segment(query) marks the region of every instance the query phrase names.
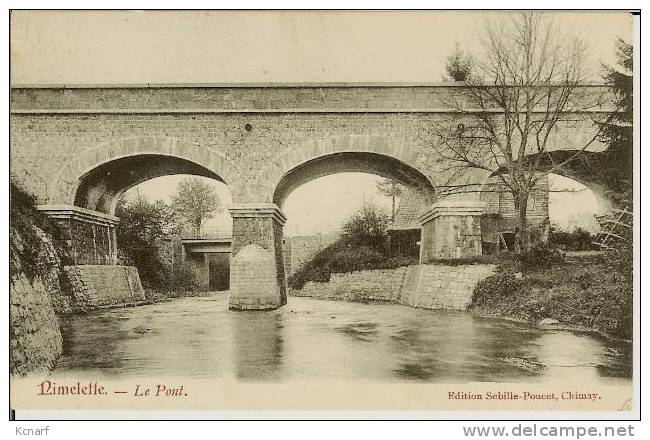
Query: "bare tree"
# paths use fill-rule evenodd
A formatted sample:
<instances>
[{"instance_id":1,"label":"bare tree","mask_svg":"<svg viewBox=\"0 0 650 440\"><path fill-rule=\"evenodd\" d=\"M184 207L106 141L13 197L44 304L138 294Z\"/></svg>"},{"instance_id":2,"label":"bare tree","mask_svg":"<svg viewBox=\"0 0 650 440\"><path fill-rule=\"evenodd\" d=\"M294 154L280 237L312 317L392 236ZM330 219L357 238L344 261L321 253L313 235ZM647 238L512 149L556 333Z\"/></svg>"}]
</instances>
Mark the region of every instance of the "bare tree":
<instances>
[{"instance_id":1,"label":"bare tree","mask_svg":"<svg viewBox=\"0 0 650 440\"><path fill-rule=\"evenodd\" d=\"M396 198L400 196L403 190L401 185L395 181L389 178L385 178L377 181L376 184L377 190L386 197L390 197L392 202L391 217L391 221L395 221Z\"/></svg>"},{"instance_id":2,"label":"bare tree","mask_svg":"<svg viewBox=\"0 0 650 440\"><path fill-rule=\"evenodd\" d=\"M450 99L453 112L442 120L427 122L422 133L423 140L439 156L447 174L447 180L438 191L440 195L477 189L453 184L472 171L483 170L495 175L513 196L515 208L518 212L518 220L522 251L530 248L527 215L529 197L541 179L579 157L597 139L597 128L592 123L596 111L602 105L602 97L587 88L585 68L586 45L582 40L565 35L543 12L522 12L496 23L488 22L483 40L484 52L481 59L474 63L473 73L467 77L461 96ZM584 123L594 127L594 136L560 155L550 155L556 131L580 128Z\"/></svg>"},{"instance_id":3,"label":"bare tree","mask_svg":"<svg viewBox=\"0 0 650 440\"><path fill-rule=\"evenodd\" d=\"M208 219L212 217L214 212L220 210L220 200L214 188L209 184L195 177L189 177L182 180L178 185L177 193L172 197L172 206L175 212L186 220L194 228L196 236L200 237L202 224Z\"/></svg>"}]
</instances>

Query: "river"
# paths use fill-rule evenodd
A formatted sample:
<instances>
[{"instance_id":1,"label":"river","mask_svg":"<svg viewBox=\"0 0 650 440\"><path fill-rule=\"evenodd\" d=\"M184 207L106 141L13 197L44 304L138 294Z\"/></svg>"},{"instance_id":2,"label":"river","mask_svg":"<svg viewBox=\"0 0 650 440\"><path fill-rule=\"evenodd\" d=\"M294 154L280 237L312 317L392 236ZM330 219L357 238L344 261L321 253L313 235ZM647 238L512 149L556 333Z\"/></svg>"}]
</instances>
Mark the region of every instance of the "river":
<instances>
[{"instance_id":1,"label":"river","mask_svg":"<svg viewBox=\"0 0 650 440\"><path fill-rule=\"evenodd\" d=\"M238 312L228 310L228 294L219 292L209 296L184 298L156 304L107 310L63 318L64 352L53 373L60 376L69 374L119 379L148 376L179 376L195 378L234 377L244 381L276 381L323 378L354 379L382 382L458 382L481 381L510 382L538 382L560 378L592 379L599 383L631 383L632 347L629 343L608 341L596 336L557 330L540 330L513 322L475 317L468 313L425 310L390 304L369 304L325 301L307 298L289 297L287 305L275 311Z\"/></svg>"}]
</instances>

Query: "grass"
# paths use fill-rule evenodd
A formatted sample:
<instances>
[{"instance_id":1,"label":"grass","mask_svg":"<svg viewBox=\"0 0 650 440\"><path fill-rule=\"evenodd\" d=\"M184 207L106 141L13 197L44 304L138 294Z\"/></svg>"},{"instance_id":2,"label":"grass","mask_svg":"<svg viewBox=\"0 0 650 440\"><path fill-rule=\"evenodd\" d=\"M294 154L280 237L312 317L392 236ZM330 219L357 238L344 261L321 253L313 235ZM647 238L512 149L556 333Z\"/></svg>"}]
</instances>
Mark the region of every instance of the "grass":
<instances>
[{"instance_id":1,"label":"grass","mask_svg":"<svg viewBox=\"0 0 650 440\"><path fill-rule=\"evenodd\" d=\"M555 266L525 272L518 277L512 270L501 271L478 284L475 290L469 310L478 314L514 318L536 323L545 318L551 318L568 325L591 329L612 337L630 340L632 335L633 311L632 307L633 297L631 270L627 271L621 270L603 256L570 260Z\"/></svg>"}]
</instances>

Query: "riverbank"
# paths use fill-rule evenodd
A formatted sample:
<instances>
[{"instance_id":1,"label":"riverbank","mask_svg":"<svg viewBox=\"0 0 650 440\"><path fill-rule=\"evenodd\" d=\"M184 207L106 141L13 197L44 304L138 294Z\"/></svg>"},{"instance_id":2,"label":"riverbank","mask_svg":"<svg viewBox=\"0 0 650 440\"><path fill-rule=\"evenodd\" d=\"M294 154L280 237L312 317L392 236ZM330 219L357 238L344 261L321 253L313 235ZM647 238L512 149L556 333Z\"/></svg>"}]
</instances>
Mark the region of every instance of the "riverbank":
<instances>
[{"instance_id":1,"label":"riverbank","mask_svg":"<svg viewBox=\"0 0 650 440\"><path fill-rule=\"evenodd\" d=\"M633 317L633 298L632 277L617 270L601 255L589 255L578 258L572 258L560 265L523 273L516 273L511 270L503 270L479 283L475 289L468 310L476 316L514 320L527 323L543 329L558 329L598 334L608 338L628 341L632 339Z\"/></svg>"},{"instance_id":2,"label":"riverbank","mask_svg":"<svg viewBox=\"0 0 650 440\"><path fill-rule=\"evenodd\" d=\"M583 334L600 337L606 340L618 343L632 343L632 339L618 338L592 327L557 322L547 324L530 322L530 320L491 313L479 312L470 309L469 312L473 317L487 320L502 321L525 325L533 329L549 331L566 331L577 334Z\"/></svg>"},{"instance_id":3,"label":"riverbank","mask_svg":"<svg viewBox=\"0 0 650 440\"><path fill-rule=\"evenodd\" d=\"M180 291L172 292L166 292L150 289L145 289L145 304L152 304L171 301L178 298L193 297L204 297L222 293L227 295L228 291L197 290Z\"/></svg>"},{"instance_id":4,"label":"riverbank","mask_svg":"<svg viewBox=\"0 0 650 440\"><path fill-rule=\"evenodd\" d=\"M466 310L471 300L474 289L478 282L495 273L496 265L486 264L458 265L454 266L446 264L421 264L389 269L364 270L342 273L332 273L328 281L319 282L309 281L300 289L290 289L289 294L293 296L308 297L329 300L339 300L355 302L382 301L405 305L416 308L431 309Z\"/></svg>"}]
</instances>

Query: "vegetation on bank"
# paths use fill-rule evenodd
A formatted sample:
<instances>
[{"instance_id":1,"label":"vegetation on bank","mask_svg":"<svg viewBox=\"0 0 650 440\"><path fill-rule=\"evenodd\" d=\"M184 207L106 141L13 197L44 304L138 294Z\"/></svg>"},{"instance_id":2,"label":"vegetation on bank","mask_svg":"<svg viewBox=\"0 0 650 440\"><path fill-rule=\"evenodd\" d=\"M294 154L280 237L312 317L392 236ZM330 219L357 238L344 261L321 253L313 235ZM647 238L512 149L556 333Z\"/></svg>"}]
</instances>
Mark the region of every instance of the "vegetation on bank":
<instances>
[{"instance_id":1,"label":"vegetation on bank","mask_svg":"<svg viewBox=\"0 0 650 440\"><path fill-rule=\"evenodd\" d=\"M561 247L567 250L589 250L593 241L586 231L577 230L571 233L552 230L548 240L550 248L533 250L522 256L517 266L511 263L500 266L500 271L477 285L469 309L477 314L519 318L535 323L544 318L557 319L560 323L589 328L616 338L631 339L633 330L633 227L629 224L613 242L608 242L608 251L597 256L566 261L554 247ZM601 125L600 140L609 146L605 151L593 156L592 163L587 164L590 174L607 185L609 197L622 207L632 208L633 158L633 46L619 39L617 45L618 67L605 66L605 82L613 87L616 95L613 103L619 111Z\"/></svg>"},{"instance_id":2,"label":"vegetation on bank","mask_svg":"<svg viewBox=\"0 0 650 440\"><path fill-rule=\"evenodd\" d=\"M196 177L187 177L178 183L177 192L170 203L159 200L153 202L141 196L134 198L122 197L118 202L115 214L121 219L116 229L119 265L136 266L146 294L151 299L196 295L200 284L197 269L191 262L174 260L173 265L168 253L174 253L174 242L178 240L181 234L186 233L190 230L192 235L200 237L202 224L220 210L221 202L214 188Z\"/></svg>"},{"instance_id":3,"label":"vegetation on bank","mask_svg":"<svg viewBox=\"0 0 650 440\"><path fill-rule=\"evenodd\" d=\"M170 262L165 260L163 247L170 246L169 241L178 234L181 228L178 218L170 206L160 201L152 202L143 197L128 201L121 198L116 208L116 215L121 218L116 230L118 249L118 261L120 265L135 266L138 270L139 276L145 291L155 291L168 296L173 292L186 293L196 290L199 283L195 268L188 262L178 261L171 267Z\"/></svg>"},{"instance_id":4,"label":"vegetation on bank","mask_svg":"<svg viewBox=\"0 0 650 440\"><path fill-rule=\"evenodd\" d=\"M546 318L556 319L561 324L594 330L619 339L631 339L633 327L633 287L631 251L628 260L620 252L566 259L558 252L548 248L536 251L538 256L522 255L518 265L510 261L494 275L476 285L471 303L468 309L476 314L520 319L535 324ZM538 260L532 265L531 260Z\"/></svg>"},{"instance_id":5,"label":"vegetation on bank","mask_svg":"<svg viewBox=\"0 0 650 440\"><path fill-rule=\"evenodd\" d=\"M52 263L43 255L43 238L39 232L45 233L50 238L61 261L65 263L67 255L64 239L60 230L52 220L35 208L36 200L34 196L28 193L12 178L10 182L10 275L12 279L21 272L31 280L36 276L50 269Z\"/></svg>"},{"instance_id":6,"label":"vegetation on bank","mask_svg":"<svg viewBox=\"0 0 650 440\"><path fill-rule=\"evenodd\" d=\"M172 270L166 267L161 254L160 241L177 233L180 229L179 222L169 206L161 202L150 202L145 199L139 199L132 202L120 201L117 208L117 214L121 219L117 229L118 245L118 257L120 264L132 265L137 268L146 292L151 296L192 295L199 284L197 272L191 264L184 262L177 262ZM64 232L51 218L36 209L36 197L24 190L12 177L10 184L10 274L12 278L22 273L30 280L50 270L54 262L49 260L43 251L43 240L46 236L52 244L62 266L70 264L66 239Z\"/></svg>"},{"instance_id":7,"label":"vegetation on bank","mask_svg":"<svg viewBox=\"0 0 650 440\"><path fill-rule=\"evenodd\" d=\"M362 270L381 269L390 269L419 263L417 257L411 256L391 256L388 244L388 228L390 224L390 215L383 210L372 204L365 204L359 211L354 213L345 223L342 228L342 237L334 243L317 253L310 261L289 277L288 284L291 289L301 289L308 281L319 282L328 282L332 273L344 273Z\"/></svg>"},{"instance_id":8,"label":"vegetation on bank","mask_svg":"<svg viewBox=\"0 0 650 440\"><path fill-rule=\"evenodd\" d=\"M183 290L158 289L144 288L145 303L151 303L166 302L176 298L209 296L215 294L215 291L197 290L195 286L194 288Z\"/></svg>"},{"instance_id":9,"label":"vegetation on bank","mask_svg":"<svg viewBox=\"0 0 650 440\"><path fill-rule=\"evenodd\" d=\"M400 257L391 257L367 246L352 245L347 238L343 237L331 245L316 254L314 258L289 277L288 284L291 289L301 289L308 281L319 282L329 282L332 273L344 273L363 270L382 269L390 269L414 264L418 264L418 258L406 256Z\"/></svg>"},{"instance_id":10,"label":"vegetation on bank","mask_svg":"<svg viewBox=\"0 0 650 440\"><path fill-rule=\"evenodd\" d=\"M597 250L597 246L594 244L595 236L588 231L580 227L576 228L572 231L568 231L562 230L553 225L552 225L549 232L548 242L549 246L560 248L569 251L580 251Z\"/></svg>"}]
</instances>

